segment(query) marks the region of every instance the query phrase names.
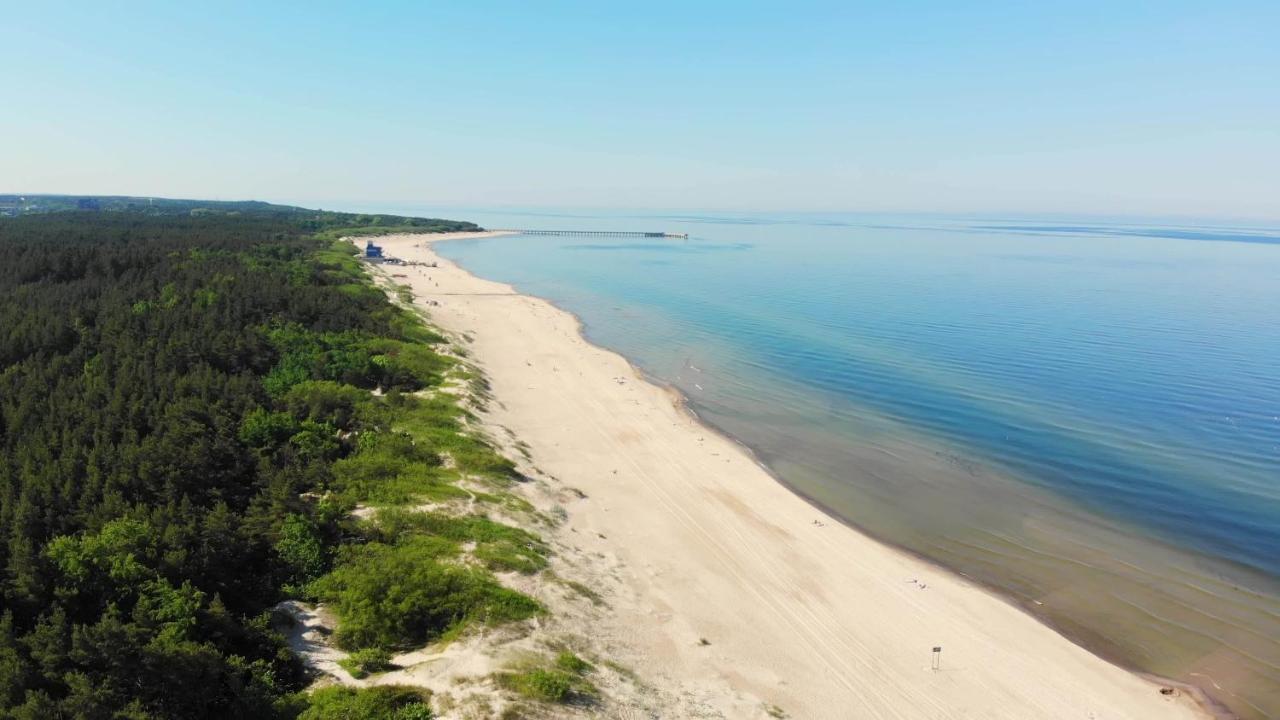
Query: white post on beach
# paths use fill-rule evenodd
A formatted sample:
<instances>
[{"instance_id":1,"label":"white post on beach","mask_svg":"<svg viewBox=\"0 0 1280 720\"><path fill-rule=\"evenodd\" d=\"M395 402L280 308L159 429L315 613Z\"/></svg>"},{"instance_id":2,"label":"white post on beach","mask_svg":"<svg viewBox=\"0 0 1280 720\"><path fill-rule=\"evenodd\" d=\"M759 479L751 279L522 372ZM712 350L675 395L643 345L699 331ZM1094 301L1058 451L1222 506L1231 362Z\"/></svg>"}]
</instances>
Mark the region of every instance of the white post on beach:
<instances>
[{"instance_id":1,"label":"white post on beach","mask_svg":"<svg viewBox=\"0 0 1280 720\"><path fill-rule=\"evenodd\" d=\"M935 671L940 670L940 654L942 650L942 646L935 646L932 648L931 669Z\"/></svg>"}]
</instances>

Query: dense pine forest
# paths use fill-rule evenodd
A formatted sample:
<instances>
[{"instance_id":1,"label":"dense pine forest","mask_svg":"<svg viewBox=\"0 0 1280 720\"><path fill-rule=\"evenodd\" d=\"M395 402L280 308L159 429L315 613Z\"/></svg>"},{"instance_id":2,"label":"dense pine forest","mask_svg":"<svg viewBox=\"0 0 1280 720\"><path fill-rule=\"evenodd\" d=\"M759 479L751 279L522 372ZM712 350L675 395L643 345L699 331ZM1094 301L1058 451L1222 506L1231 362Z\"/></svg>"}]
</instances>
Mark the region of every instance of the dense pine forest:
<instances>
[{"instance_id":1,"label":"dense pine forest","mask_svg":"<svg viewBox=\"0 0 1280 720\"><path fill-rule=\"evenodd\" d=\"M417 392L440 384L454 362L432 347L442 339L368 282L340 235L400 227L430 230L474 228L466 223L314 212L275 206L202 204L104 210L94 203L86 209L0 217L0 660L0 718L227 718L430 717L430 710L412 690L298 692L309 682L304 669L286 647L270 609L285 598L325 599L342 617L337 642L375 658L389 649L430 640L472 621L499 622L540 612L535 601L499 587L485 569L443 562L465 539L488 568L535 572L546 560L536 538L482 519L387 512L376 525L352 518L355 503L455 493L449 473L456 466L503 481L512 466L464 429L458 404ZM378 606L394 597L396 610Z\"/></svg>"}]
</instances>

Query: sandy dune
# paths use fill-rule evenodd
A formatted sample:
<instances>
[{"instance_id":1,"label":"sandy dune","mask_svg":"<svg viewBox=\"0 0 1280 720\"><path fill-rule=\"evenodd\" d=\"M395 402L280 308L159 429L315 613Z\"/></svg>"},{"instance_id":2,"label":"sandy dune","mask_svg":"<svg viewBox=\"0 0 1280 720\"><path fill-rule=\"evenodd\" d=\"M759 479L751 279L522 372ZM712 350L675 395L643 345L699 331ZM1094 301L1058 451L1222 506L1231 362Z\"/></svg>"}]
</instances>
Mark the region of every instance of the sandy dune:
<instances>
[{"instance_id":1,"label":"sandy dune","mask_svg":"<svg viewBox=\"0 0 1280 720\"><path fill-rule=\"evenodd\" d=\"M700 425L666 391L642 380L622 357L584 342L575 318L540 299L519 295L511 287L474 277L433 253L421 235L379 239L391 256L440 265L396 269L440 327L472 338L467 349L488 375L495 398L488 421L511 429L529 445L537 468L587 497L571 505L559 541L580 548L586 556L605 559L614 590L606 620L583 631L624 652L641 677L688 698L712 717L877 718L900 720L923 718L1097 718L1192 718L1204 715L1184 692L1163 696L1159 686L1101 660L979 587L836 523L780 485L737 445ZM931 669L931 648L942 646L940 670Z\"/></svg>"}]
</instances>

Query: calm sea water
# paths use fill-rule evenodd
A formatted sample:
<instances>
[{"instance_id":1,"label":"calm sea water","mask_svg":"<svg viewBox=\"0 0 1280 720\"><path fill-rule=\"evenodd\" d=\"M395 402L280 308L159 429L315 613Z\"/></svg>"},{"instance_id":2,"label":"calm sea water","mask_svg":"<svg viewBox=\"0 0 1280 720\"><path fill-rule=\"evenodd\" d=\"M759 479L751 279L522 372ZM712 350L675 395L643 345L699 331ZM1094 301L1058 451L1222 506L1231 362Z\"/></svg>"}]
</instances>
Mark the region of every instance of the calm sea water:
<instances>
[{"instance_id":1,"label":"calm sea water","mask_svg":"<svg viewBox=\"0 0 1280 720\"><path fill-rule=\"evenodd\" d=\"M689 232L689 240L550 236L524 236L444 244L440 252L480 275L509 282L578 314L593 341L621 352L649 374L684 391L698 415L748 444L783 482L860 528L1001 590L1062 632L1121 663L1199 685L1242 716L1280 716L1280 229L959 218L814 215L507 214L468 212L465 216L488 227L657 230Z\"/></svg>"}]
</instances>

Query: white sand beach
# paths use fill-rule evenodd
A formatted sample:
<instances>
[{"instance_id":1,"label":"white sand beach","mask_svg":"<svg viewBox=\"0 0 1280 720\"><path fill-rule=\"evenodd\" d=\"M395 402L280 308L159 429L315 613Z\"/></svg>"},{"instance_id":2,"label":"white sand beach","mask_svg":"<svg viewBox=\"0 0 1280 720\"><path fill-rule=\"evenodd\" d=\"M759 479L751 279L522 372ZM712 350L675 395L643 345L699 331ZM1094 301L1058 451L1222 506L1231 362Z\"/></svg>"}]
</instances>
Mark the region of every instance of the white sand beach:
<instances>
[{"instance_id":1,"label":"white sand beach","mask_svg":"<svg viewBox=\"0 0 1280 720\"><path fill-rule=\"evenodd\" d=\"M1179 719L1207 716L1184 690L1162 695L1160 685L1102 660L981 587L868 537L828 517L776 481L740 446L697 422L669 391L645 381L622 357L584 341L576 318L541 299L518 294L509 286L475 277L432 252L430 244L459 235L393 235L376 240L394 257L439 265L396 270L438 327L468 339L468 356L486 373L494 397L485 422L509 429L528 446L532 463L552 481L577 490L555 541L579 550L583 567L607 591L608 607L583 633L614 650L645 680L689 700L684 707L705 707L705 717L880 718L899 720L950 718ZM940 667L931 668L932 648L941 646Z\"/></svg>"}]
</instances>

